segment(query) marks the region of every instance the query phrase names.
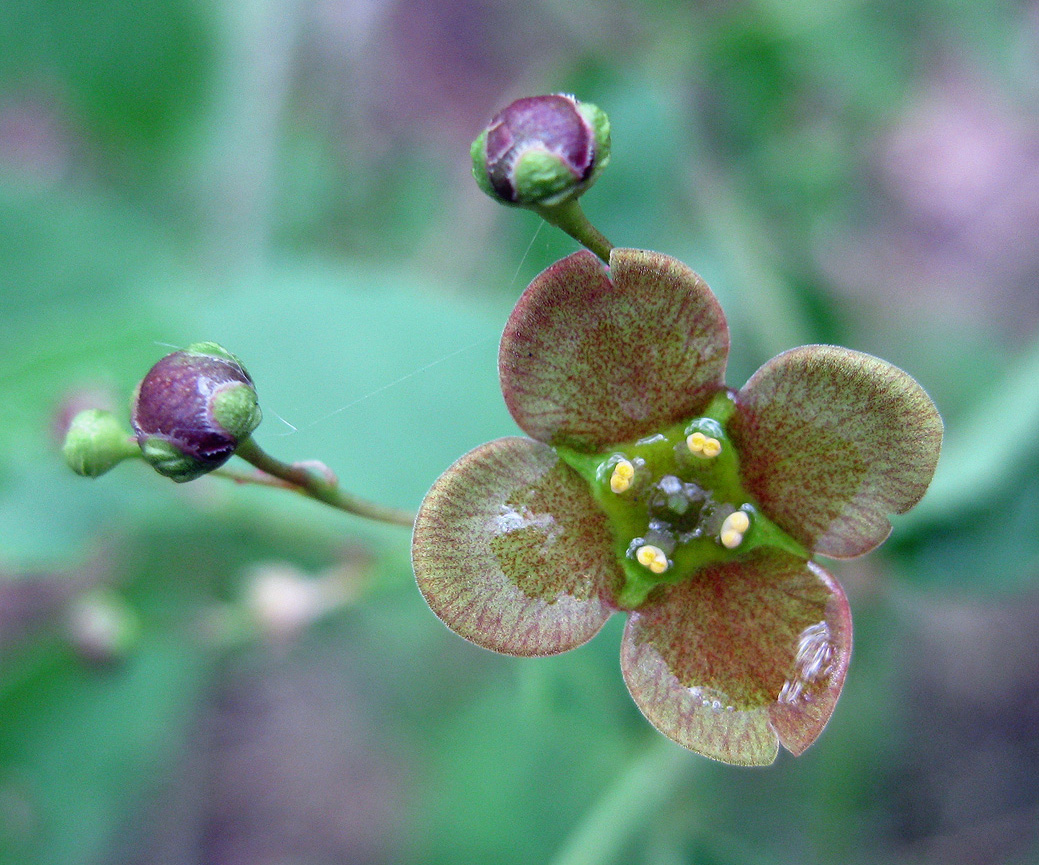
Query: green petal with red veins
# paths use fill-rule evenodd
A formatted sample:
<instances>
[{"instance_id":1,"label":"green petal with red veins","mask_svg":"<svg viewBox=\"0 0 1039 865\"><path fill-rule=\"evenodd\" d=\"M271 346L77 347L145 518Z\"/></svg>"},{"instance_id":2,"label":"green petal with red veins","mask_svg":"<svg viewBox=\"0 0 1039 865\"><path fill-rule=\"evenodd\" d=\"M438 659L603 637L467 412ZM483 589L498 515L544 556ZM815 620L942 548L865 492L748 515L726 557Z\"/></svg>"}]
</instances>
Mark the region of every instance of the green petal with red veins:
<instances>
[{"instance_id":1,"label":"green petal with red veins","mask_svg":"<svg viewBox=\"0 0 1039 865\"><path fill-rule=\"evenodd\" d=\"M728 430L739 451L744 484L764 510L779 526L815 552L842 559L870 552L891 532L887 514L907 512L923 496L936 468L942 437L942 421L931 399L913 378L890 364L869 355L831 346L805 346L783 353L761 367L738 394Z\"/></svg>"},{"instance_id":2,"label":"green petal with red veins","mask_svg":"<svg viewBox=\"0 0 1039 865\"><path fill-rule=\"evenodd\" d=\"M592 499L585 482L545 444L513 436L490 442L466 454L440 477L425 498L417 517L413 541L413 563L419 587L434 613L453 631L482 647L508 654L526 656L557 654L582 644L596 634L615 609L611 599L622 581L605 518Z\"/></svg>"},{"instance_id":3,"label":"green petal with red veins","mask_svg":"<svg viewBox=\"0 0 1039 865\"><path fill-rule=\"evenodd\" d=\"M661 590L657 598L630 615L622 643L621 658L625 682L642 712L660 731L683 746L713 759L740 765L765 765L774 761L780 742L797 755L818 737L832 712L843 683L851 650L851 621L848 603L839 585L818 565L780 551L761 548L742 561L709 566L689 580Z\"/></svg>"},{"instance_id":4,"label":"green petal with red veins","mask_svg":"<svg viewBox=\"0 0 1039 865\"><path fill-rule=\"evenodd\" d=\"M585 452L598 452L615 443L631 441L697 414L722 387L729 342L728 331L722 310L703 280L684 264L660 253L615 248L611 254L609 275L591 252L578 252L552 266L535 278L521 297L507 323L500 346L499 369L505 401L518 425L535 439Z\"/></svg>"}]
</instances>

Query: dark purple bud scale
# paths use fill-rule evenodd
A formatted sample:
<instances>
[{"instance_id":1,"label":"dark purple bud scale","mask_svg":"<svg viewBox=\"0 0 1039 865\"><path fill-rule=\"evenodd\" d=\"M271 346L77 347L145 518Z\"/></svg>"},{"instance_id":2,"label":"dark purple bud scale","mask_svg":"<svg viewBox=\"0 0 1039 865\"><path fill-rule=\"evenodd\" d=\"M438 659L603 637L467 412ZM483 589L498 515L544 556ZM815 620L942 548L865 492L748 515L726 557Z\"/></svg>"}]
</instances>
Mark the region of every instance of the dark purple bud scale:
<instances>
[{"instance_id":1,"label":"dark purple bud scale","mask_svg":"<svg viewBox=\"0 0 1039 865\"><path fill-rule=\"evenodd\" d=\"M546 95L516 100L492 118L487 131L487 163L489 179L496 192L508 201L517 201L517 194L512 182L513 165L521 154L533 146L558 155L579 182L587 179L593 170L595 150L592 131L587 122L578 111L574 100L561 95Z\"/></svg>"}]
</instances>

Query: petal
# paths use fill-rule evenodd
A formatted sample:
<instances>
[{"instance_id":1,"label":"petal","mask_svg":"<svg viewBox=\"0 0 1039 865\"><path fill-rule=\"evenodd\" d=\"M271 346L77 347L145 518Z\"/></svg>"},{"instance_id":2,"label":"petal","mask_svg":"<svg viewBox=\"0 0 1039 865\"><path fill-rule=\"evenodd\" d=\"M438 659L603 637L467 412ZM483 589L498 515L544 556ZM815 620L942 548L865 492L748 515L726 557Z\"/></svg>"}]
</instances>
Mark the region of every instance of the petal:
<instances>
[{"instance_id":1,"label":"petal","mask_svg":"<svg viewBox=\"0 0 1039 865\"><path fill-rule=\"evenodd\" d=\"M420 506L413 538L413 563L419 587L434 613L452 630L478 645L502 653L526 656L555 654L576 647L593 637L615 609L610 600L622 579L605 518L592 499L584 481L547 446L518 436L489 442L466 454L438 479Z\"/></svg>"},{"instance_id":2,"label":"petal","mask_svg":"<svg viewBox=\"0 0 1039 865\"><path fill-rule=\"evenodd\" d=\"M722 386L728 351L728 331L722 310L703 280L681 262L662 254L628 249L613 249L609 277L596 257L585 250L565 258L536 277L521 297L507 323L500 346L499 367L505 401L518 425L535 439L588 452L600 451L612 444L634 440L695 414Z\"/></svg>"},{"instance_id":3,"label":"petal","mask_svg":"<svg viewBox=\"0 0 1039 865\"><path fill-rule=\"evenodd\" d=\"M790 534L815 552L842 559L863 554L878 546L891 532L887 514L904 512L920 501L934 473L941 445L943 423L931 399L913 378L890 364L869 355L830 346L805 346L783 353L760 368L737 395L730 431L739 451L745 485L769 516Z\"/></svg>"},{"instance_id":4,"label":"petal","mask_svg":"<svg viewBox=\"0 0 1039 865\"><path fill-rule=\"evenodd\" d=\"M724 762L743 765L767 765L775 759L779 743L798 755L817 738L831 715L844 680L851 649L851 619L846 597L838 584L820 566L775 549L760 548L744 560L707 567L630 615L622 645L622 668L627 686L642 712L661 732L688 749Z\"/></svg>"}]
</instances>

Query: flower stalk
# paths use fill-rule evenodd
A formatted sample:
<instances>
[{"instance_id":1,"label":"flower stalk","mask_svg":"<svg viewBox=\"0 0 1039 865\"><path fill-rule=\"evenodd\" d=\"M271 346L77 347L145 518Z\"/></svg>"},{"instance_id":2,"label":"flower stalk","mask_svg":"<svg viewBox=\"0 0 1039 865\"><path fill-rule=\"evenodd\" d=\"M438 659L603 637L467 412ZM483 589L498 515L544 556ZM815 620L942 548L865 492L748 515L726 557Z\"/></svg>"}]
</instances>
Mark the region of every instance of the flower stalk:
<instances>
[{"instance_id":1,"label":"flower stalk","mask_svg":"<svg viewBox=\"0 0 1039 865\"><path fill-rule=\"evenodd\" d=\"M319 462L287 463L267 454L250 436L238 444L236 455L248 462L265 474L282 482L276 485L290 489L347 513L364 518L399 526L412 527L415 517L406 511L374 503L349 493L341 488L335 475L326 467ZM254 480L239 476L233 476L236 481Z\"/></svg>"},{"instance_id":2,"label":"flower stalk","mask_svg":"<svg viewBox=\"0 0 1039 865\"><path fill-rule=\"evenodd\" d=\"M76 416L67 434L63 450L68 465L82 476L97 477L128 457L142 458L157 472L179 483L189 482L211 472L235 481L289 489L335 508L363 518L410 528L415 523L412 513L374 503L342 490L334 473L318 461L286 463L264 452L251 436L262 418L253 381L238 358L215 343L201 342L172 353L158 361L137 386L131 408L132 437L110 413L89 409ZM235 454L261 471L257 476L223 468L226 462Z\"/></svg>"},{"instance_id":3,"label":"flower stalk","mask_svg":"<svg viewBox=\"0 0 1039 865\"><path fill-rule=\"evenodd\" d=\"M579 242L604 262L608 264L611 251L614 247L606 237L591 224L582 209L577 198L556 206L537 206L531 208L550 224L560 229Z\"/></svg>"}]
</instances>

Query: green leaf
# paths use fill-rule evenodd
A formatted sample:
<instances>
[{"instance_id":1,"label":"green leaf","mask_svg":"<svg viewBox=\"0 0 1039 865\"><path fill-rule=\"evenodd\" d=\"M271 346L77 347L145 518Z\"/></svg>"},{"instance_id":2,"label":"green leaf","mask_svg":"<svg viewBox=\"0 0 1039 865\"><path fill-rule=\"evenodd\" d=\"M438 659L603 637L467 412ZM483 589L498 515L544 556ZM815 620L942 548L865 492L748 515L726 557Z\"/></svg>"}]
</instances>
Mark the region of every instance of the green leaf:
<instances>
[{"instance_id":1,"label":"green leaf","mask_svg":"<svg viewBox=\"0 0 1039 865\"><path fill-rule=\"evenodd\" d=\"M849 558L867 553L886 539L891 527L886 515L906 512L921 499L934 473L940 451L943 425L934 403L916 381L899 369L870 355L830 346L805 346L787 351L763 365L738 394L729 432L739 448L745 484L768 515L788 533L814 551L834 558Z\"/></svg>"},{"instance_id":2,"label":"green leaf","mask_svg":"<svg viewBox=\"0 0 1039 865\"><path fill-rule=\"evenodd\" d=\"M556 654L571 649L594 637L614 610L611 600L621 578L605 518L592 499L583 480L560 459L552 448L523 438L513 437L493 441L466 454L435 483L419 511L414 534L413 561L419 587L433 611L455 632L478 645L503 653L523 656Z\"/></svg>"},{"instance_id":3,"label":"green leaf","mask_svg":"<svg viewBox=\"0 0 1039 865\"><path fill-rule=\"evenodd\" d=\"M613 249L609 277L592 253L580 251L542 272L527 288L509 319L501 343L499 366L505 400L516 421L532 438L586 452L602 451L611 444L634 440L697 413L722 386L728 351L728 331L721 308L704 282L685 265L663 254L635 250Z\"/></svg>"},{"instance_id":4,"label":"green leaf","mask_svg":"<svg viewBox=\"0 0 1039 865\"><path fill-rule=\"evenodd\" d=\"M134 815L161 784L184 743L208 672L205 649L183 631L150 629L129 661L110 669L91 668L76 659L60 642L36 640L29 648L21 678L12 675L11 664L5 665L6 685L0 696L0 724L5 732L0 754L4 782L14 786L32 817L35 831L21 832L0 820L0 862L30 862L46 865L74 862L101 862L129 813Z\"/></svg>"},{"instance_id":5,"label":"green leaf","mask_svg":"<svg viewBox=\"0 0 1039 865\"><path fill-rule=\"evenodd\" d=\"M661 732L687 748L717 760L739 765L764 765L774 761L780 743L798 755L817 738L831 715L843 683L851 651L851 615L844 593L830 575L815 564L777 550L758 549L746 560L705 567L697 576L660 592L658 599L630 614L621 649L622 668L627 686L642 712Z\"/></svg>"}]
</instances>

